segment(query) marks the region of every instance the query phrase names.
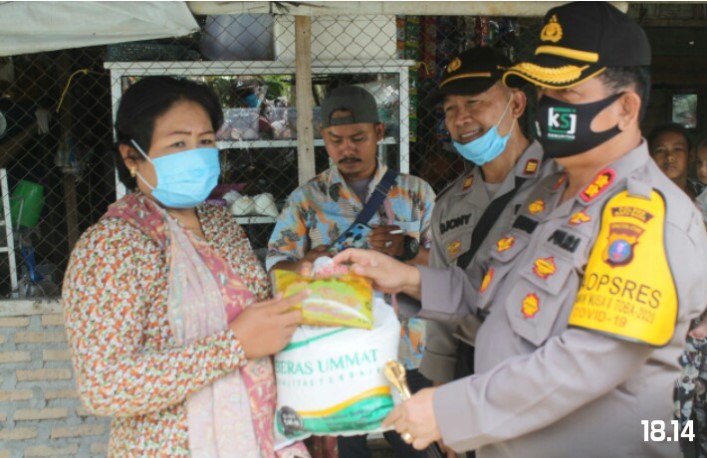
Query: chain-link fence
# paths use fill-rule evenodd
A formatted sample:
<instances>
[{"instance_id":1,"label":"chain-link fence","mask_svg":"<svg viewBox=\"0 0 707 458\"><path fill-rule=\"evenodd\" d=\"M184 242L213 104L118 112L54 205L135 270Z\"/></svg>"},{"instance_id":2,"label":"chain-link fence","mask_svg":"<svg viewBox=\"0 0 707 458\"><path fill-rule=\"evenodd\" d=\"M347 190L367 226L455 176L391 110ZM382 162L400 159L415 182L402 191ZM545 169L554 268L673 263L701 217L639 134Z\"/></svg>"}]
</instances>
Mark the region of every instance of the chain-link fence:
<instances>
[{"instance_id":1,"label":"chain-link fence","mask_svg":"<svg viewBox=\"0 0 707 458\"><path fill-rule=\"evenodd\" d=\"M416 67L411 73L411 84L416 90L410 116L414 134L411 150L412 172L428 181L439 192L447 183L458 175L463 166L461 158L452 148L450 138L444 124L444 115L440 106L430 106L424 103L426 97L438 84L442 70L455 55L468 48L489 46L503 49L506 55L513 61L530 58L534 49L541 23L540 18L507 18L456 16L423 16L398 18L404 25L404 44L399 46L407 57L417 61ZM529 115L533 110L534 97L528 97L529 106L521 122L525 132L529 131ZM414 41L416 36L422 37L419 45Z\"/></svg>"},{"instance_id":2,"label":"chain-link fence","mask_svg":"<svg viewBox=\"0 0 707 458\"><path fill-rule=\"evenodd\" d=\"M111 140L110 90L108 77L101 64L104 57L105 48L87 48L83 49L16 56L0 60L2 97L0 101L0 167L7 172L3 176L2 246L9 248L0 252L0 297L54 296L58 294L62 275L72 245L83 230L98 219L109 203L115 199L112 158L107 155Z\"/></svg>"},{"instance_id":3,"label":"chain-link fence","mask_svg":"<svg viewBox=\"0 0 707 458\"><path fill-rule=\"evenodd\" d=\"M0 168L6 169L7 187L3 187L3 216L6 243L11 246L0 262L0 297L57 296L70 251L82 231L97 221L112 201L125 190L115 182L112 130L113 114L123 90L145 75L169 75L192 78L210 84L220 97L226 119L218 135L222 166L221 183L211 197L228 207L247 231L256 252L262 253L273 226L273 222L286 197L305 179L300 172L307 160L317 174L330 166L319 132L319 104L329 89L346 84L358 84L374 93L386 131L378 153L392 167L424 177L437 191L460 172L461 164L450 148L440 108L424 106L422 101L435 84L444 65L458 52L470 46L501 46L513 59L530 55L541 18L502 18L455 16L316 16L311 18L311 61L303 62L295 47L295 17L286 15L241 15L199 17L201 32L181 39L138 42L19 56L0 59L0 109L5 125L0 125ZM311 68L313 103L314 160L301 155L298 147L296 77L298 64Z\"/></svg>"}]
</instances>

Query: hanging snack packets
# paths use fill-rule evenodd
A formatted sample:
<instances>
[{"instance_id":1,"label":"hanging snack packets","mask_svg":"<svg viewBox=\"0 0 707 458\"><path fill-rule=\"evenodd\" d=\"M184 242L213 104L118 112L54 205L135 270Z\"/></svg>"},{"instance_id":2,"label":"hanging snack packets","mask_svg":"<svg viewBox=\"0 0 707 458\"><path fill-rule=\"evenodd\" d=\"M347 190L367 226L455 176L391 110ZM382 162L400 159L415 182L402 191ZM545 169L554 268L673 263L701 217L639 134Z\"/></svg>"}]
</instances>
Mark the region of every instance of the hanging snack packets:
<instances>
[{"instance_id":1,"label":"hanging snack packets","mask_svg":"<svg viewBox=\"0 0 707 458\"><path fill-rule=\"evenodd\" d=\"M274 284L276 292L281 292L285 298L309 288L313 293L295 307L302 310L303 324L313 326L338 326L368 329L372 329L373 325L372 307L373 291L370 281L363 277L353 274L336 271L332 272L327 272L327 268L318 270L313 277L304 276L291 271L279 270L274 270Z\"/></svg>"}]
</instances>

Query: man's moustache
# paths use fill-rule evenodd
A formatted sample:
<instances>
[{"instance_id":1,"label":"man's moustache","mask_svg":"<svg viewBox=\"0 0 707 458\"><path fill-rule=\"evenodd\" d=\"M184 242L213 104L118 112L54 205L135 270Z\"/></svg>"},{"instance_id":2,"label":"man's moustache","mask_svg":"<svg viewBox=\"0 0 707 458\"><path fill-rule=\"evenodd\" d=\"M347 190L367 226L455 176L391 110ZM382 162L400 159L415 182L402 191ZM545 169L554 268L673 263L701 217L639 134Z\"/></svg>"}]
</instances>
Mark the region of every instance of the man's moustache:
<instances>
[{"instance_id":1,"label":"man's moustache","mask_svg":"<svg viewBox=\"0 0 707 458\"><path fill-rule=\"evenodd\" d=\"M353 157L350 157L346 158L340 159L338 163L341 164L352 163L361 162L361 159Z\"/></svg>"}]
</instances>

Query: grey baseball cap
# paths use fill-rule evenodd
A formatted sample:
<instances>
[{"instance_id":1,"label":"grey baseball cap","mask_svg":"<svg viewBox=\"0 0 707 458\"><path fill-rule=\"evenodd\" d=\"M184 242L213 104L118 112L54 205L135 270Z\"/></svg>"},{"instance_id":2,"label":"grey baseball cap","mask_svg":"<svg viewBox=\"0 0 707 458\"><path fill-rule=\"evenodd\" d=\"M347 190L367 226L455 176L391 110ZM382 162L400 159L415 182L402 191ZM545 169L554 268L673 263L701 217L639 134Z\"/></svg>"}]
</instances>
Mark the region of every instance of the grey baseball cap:
<instances>
[{"instance_id":1,"label":"grey baseball cap","mask_svg":"<svg viewBox=\"0 0 707 458\"><path fill-rule=\"evenodd\" d=\"M329 127L333 125L341 125L361 123L379 123L378 111L375 99L368 91L358 86L351 85L337 88L329 92L321 104L321 124L323 128ZM350 112L350 116L339 117L332 119L332 115L338 111L346 111Z\"/></svg>"}]
</instances>

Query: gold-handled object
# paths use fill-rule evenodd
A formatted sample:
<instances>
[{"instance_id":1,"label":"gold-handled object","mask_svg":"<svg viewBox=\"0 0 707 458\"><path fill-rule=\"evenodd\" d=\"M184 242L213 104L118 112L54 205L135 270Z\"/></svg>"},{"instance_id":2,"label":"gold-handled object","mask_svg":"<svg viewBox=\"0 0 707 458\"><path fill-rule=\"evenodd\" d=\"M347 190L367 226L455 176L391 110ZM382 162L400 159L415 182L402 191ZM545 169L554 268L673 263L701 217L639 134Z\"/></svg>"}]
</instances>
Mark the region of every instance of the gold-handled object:
<instances>
[{"instance_id":1,"label":"gold-handled object","mask_svg":"<svg viewBox=\"0 0 707 458\"><path fill-rule=\"evenodd\" d=\"M406 375L406 371L404 367L399 361L391 360L386 363L383 369L384 375L390 383L395 387L403 401L407 400L411 397L411 393L407 384ZM427 447L426 452L430 458L444 458L442 451L438 444L433 442ZM412 439L409 432L407 434Z\"/></svg>"},{"instance_id":2,"label":"gold-handled object","mask_svg":"<svg viewBox=\"0 0 707 458\"><path fill-rule=\"evenodd\" d=\"M406 372L404 367L400 362L393 360L386 362L383 371L385 376L388 380L397 390L402 400L410 399L411 395L406 379Z\"/></svg>"}]
</instances>

